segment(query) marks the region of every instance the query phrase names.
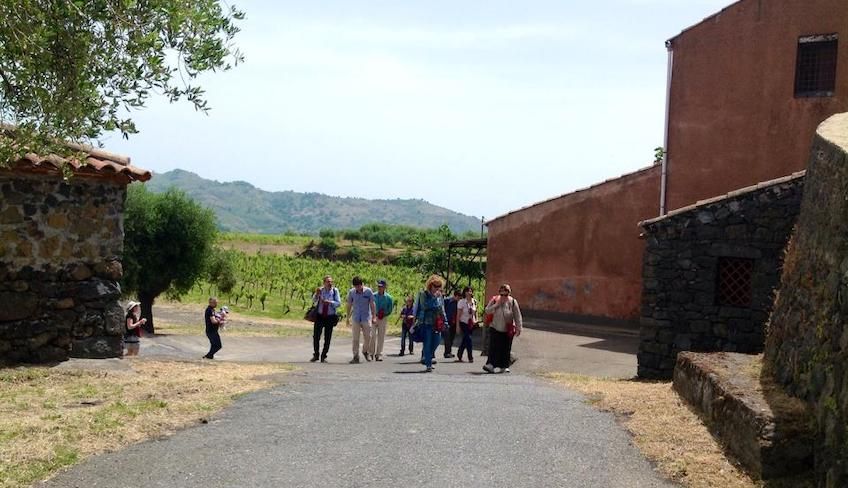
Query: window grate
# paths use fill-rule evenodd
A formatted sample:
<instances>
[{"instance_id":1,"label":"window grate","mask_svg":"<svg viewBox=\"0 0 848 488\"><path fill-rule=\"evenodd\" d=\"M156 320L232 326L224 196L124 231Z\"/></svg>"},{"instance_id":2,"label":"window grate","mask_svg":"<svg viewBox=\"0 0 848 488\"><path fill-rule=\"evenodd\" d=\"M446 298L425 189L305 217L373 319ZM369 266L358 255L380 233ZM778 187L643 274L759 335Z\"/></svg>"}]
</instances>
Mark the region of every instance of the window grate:
<instances>
[{"instance_id":1,"label":"window grate","mask_svg":"<svg viewBox=\"0 0 848 488\"><path fill-rule=\"evenodd\" d=\"M836 83L838 40L836 35L825 35L823 36L810 36L799 39L796 66L795 97L810 97L833 96Z\"/></svg>"},{"instance_id":2,"label":"window grate","mask_svg":"<svg viewBox=\"0 0 848 488\"><path fill-rule=\"evenodd\" d=\"M752 278L754 265L754 261L750 259L734 258L726 258L719 258L718 267L717 304L723 306L746 307L750 307L752 300Z\"/></svg>"}]
</instances>

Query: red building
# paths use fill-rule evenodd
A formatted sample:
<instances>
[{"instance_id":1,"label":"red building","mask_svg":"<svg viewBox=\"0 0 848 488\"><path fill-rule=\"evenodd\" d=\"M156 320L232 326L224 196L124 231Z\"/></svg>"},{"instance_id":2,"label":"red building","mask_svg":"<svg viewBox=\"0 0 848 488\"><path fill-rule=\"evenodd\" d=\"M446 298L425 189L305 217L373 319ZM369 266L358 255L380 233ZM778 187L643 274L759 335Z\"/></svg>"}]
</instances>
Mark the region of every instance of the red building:
<instances>
[{"instance_id":1,"label":"red building","mask_svg":"<svg viewBox=\"0 0 848 488\"><path fill-rule=\"evenodd\" d=\"M667 41L669 64L666 142L667 154L663 164L509 213L488 222L487 296L494 295L500 282L510 282L519 301L529 313L569 319L618 321L638 326L643 246L636 223L697 201L804 169L815 127L832 114L848 110L848 0L740 0Z\"/></svg>"}]
</instances>

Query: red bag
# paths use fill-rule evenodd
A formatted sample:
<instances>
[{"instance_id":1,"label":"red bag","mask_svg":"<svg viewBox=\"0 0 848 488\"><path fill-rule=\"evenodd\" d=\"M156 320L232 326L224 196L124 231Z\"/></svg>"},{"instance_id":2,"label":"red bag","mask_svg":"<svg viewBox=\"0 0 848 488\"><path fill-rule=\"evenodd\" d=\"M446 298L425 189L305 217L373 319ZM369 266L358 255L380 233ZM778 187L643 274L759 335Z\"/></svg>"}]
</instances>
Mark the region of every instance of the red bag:
<instances>
[{"instance_id":1,"label":"red bag","mask_svg":"<svg viewBox=\"0 0 848 488\"><path fill-rule=\"evenodd\" d=\"M483 321L484 325L489 326L493 322L494 314L492 313L487 313L484 315L484 319ZM491 302L493 300L497 298L497 296L493 296L489 301Z\"/></svg>"},{"instance_id":2,"label":"red bag","mask_svg":"<svg viewBox=\"0 0 848 488\"><path fill-rule=\"evenodd\" d=\"M436 320L434 326L434 330L440 333L444 331L445 329L445 324L444 319L440 313L438 316L437 314Z\"/></svg>"},{"instance_id":3,"label":"red bag","mask_svg":"<svg viewBox=\"0 0 848 488\"><path fill-rule=\"evenodd\" d=\"M377 318L381 320L384 318L385 314L384 313L384 309L383 311L382 309L378 311Z\"/></svg>"},{"instance_id":4,"label":"red bag","mask_svg":"<svg viewBox=\"0 0 848 488\"><path fill-rule=\"evenodd\" d=\"M509 337L514 337L517 333L517 327L516 327L514 322L511 321L507 326L506 328L506 332Z\"/></svg>"}]
</instances>

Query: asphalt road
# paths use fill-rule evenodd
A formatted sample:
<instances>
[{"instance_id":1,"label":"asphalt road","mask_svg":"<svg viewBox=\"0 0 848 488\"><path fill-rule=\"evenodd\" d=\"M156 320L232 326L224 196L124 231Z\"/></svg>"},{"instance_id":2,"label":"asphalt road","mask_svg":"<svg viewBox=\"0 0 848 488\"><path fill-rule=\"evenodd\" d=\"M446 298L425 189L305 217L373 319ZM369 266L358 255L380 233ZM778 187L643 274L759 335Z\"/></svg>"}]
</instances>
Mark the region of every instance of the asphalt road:
<instances>
[{"instance_id":1,"label":"asphalt road","mask_svg":"<svg viewBox=\"0 0 848 488\"><path fill-rule=\"evenodd\" d=\"M631 445L627 436L610 415L594 410L578 395L524 375L439 374L451 365L438 364L436 374L416 373L393 358L382 372L350 367L348 373L311 371L296 372L289 384L247 396L206 425L191 428L166 439L143 443L115 453L98 456L42 485L52 487L367 487L629 487L673 486L660 479Z\"/></svg>"},{"instance_id":2,"label":"asphalt road","mask_svg":"<svg viewBox=\"0 0 848 488\"><path fill-rule=\"evenodd\" d=\"M473 365L440 360L434 373L426 374L415 356L396 357L397 338L388 339L386 361L349 365L350 337L339 337L331 351L329 364L309 363L310 339L301 338L251 338L225 337L219 360L295 362L301 369L287 376L286 384L241 398L211 421L160 440L146 442L115 453L96 456L39 486L49 487L408 487L643 487L676 486L658 476L630 442L628 435L609 414L596 411L580 395L544 381L533 373L543 370L569 370L577 364L591 371L603 370L621 376L630 376L632 339L588 337L526 330L515 346L521 357L511 374L483 375L481 356ZM141 355L195 359L209 346L203 336L166 336L143 339Z\"/></svg>"}]
</instances>

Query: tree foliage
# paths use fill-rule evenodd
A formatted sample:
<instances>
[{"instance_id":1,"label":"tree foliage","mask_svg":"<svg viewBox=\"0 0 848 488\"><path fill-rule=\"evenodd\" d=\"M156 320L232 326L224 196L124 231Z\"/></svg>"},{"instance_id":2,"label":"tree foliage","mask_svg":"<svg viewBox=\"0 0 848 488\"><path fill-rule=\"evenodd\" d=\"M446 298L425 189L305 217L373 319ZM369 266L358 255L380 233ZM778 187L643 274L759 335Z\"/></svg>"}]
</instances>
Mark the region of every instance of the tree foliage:
<instances>
[{"instance_id":1,"label":"tree foliage","mask_svg":"<svg viewBox=\"0 0 848 488\"><path fill-rule=\"evenodd\" d=\"M126 137L138 130L129 115L131 110L143 107L150 95L163 95L171 101L186 100L205 113L209 108L196 78L205 72L229 69L243 58L232 42L239 29L236 24L245 17L243 12L216 0L14 0L0 3L0 121L16 125L17 144L3 144L0 153L0 165L7 164L26 150L42 153L68 151L55 141L90 143L105 131L118 130Z\"/></svg>"},{"instance_id":2,"label":"tree foliage","mask_svg":"<svg viewBox=\"0 0 848 488\"><path fill-rule=\"evenodd\" d=\"M125 211L125 227L122 289L125 294L136 293L141 303L142 314L147 320L148 331L153 332L152 306L155 299L163 293L176 298L189 291L197 279L206 274L217 232L214 215L210 210L203 208L180 192L175 190L160 194L149 193L142 185L132 185L129 189Z\"/></svg>"}]
</instances>

